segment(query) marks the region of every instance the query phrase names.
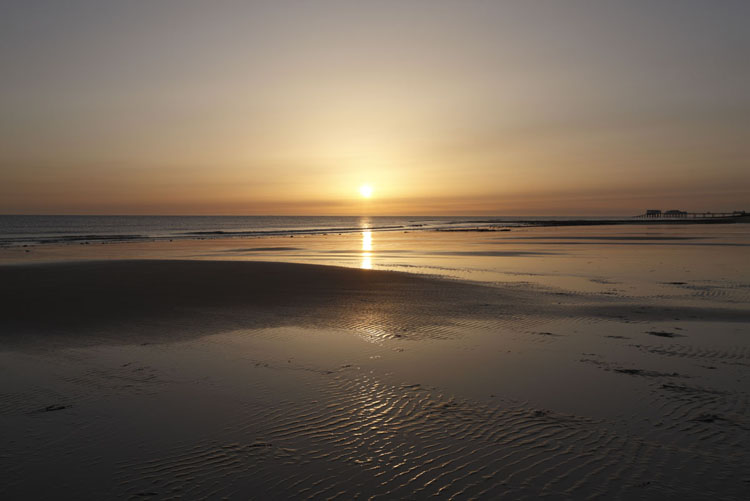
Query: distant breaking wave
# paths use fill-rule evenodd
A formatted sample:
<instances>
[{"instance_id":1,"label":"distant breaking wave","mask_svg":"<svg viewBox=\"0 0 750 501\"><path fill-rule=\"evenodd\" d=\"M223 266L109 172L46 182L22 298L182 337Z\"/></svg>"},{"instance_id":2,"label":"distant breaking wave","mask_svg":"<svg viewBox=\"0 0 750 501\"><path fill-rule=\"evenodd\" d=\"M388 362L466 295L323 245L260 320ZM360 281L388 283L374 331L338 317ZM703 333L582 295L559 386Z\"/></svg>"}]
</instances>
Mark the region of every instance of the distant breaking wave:
<instances>
[{"instance_id":1,"label":"distant breaking wave","mask_svg":"<svg viewBox=\"0 0 750 501\"><path fill-rule=\"evenodd\" d=\"M468 223L468 218L444 217L371 217L241 216L0 216L0 247L59 244L113 243L127 241L146 241L280 236L310 235L336 233L351 233L365 231L390 231L407 230L412 231L452 227Z\"/></svg>"},{"instance_id":2,"label":"distant breaking wave","mask_svg":"<svg viewBox=\"0 0 750 501\"><path fill-rule=\"evenodd\" d=\"M315 235L338 233L433 230L444 231L490 231L494 229L525 226L549 226L570 225L651 223L644 220L635 221L629 218L565 217L459 217L455 216L433 217L394 217L386 216L368 217L348 216L344 217L328 216L42 216L0 215L0 247L58 244L111 243L129 241L147 241L278 236Z\"/></svg>"},{"instance_id":3,"label":"distant breaking wave","mask_svg":"<svg viewBox=\"0 0 750 501\"><path fill-rule=\"evenodd\" d=\"M260 230L238 231L223 231L221 230L211 231L188 232L183 235L201 236L205 235L240 236L267 235L307 234L334 233L346 233L366 231L383 231L422 227L422 225L397 225L395 226L380 226L358 227L339 227L317 228L290 230Z\"/></svg>"}]
</instances>

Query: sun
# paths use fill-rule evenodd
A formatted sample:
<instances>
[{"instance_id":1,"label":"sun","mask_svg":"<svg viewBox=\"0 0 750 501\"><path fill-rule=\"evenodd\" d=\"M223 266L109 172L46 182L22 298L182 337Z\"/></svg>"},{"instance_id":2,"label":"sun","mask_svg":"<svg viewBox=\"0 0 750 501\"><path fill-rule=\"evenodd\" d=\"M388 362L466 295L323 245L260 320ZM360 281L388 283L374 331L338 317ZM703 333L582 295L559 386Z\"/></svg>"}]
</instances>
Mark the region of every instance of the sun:
<instances>
[{"instance_id":1,"label":"sun","mask_svg":"<svg viewBox=\"0 0 750 501\"><path fill-rule=\"evenodd\" d=\"M362 197L367 198L371 198L374 192L374 190L372 186L368 184L363 185L359 187L359 192Z\"/></svg>"}]
</instances>

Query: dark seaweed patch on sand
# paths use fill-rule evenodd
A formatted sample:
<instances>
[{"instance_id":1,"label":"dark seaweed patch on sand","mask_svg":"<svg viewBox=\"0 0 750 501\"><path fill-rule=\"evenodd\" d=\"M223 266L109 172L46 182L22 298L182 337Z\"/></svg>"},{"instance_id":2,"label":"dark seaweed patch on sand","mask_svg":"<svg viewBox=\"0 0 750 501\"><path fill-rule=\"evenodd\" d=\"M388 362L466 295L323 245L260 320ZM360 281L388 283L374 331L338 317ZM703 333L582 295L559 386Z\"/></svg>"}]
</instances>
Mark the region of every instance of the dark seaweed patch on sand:
<instances>
[{"instance_id":1,"label":"dark seaweed patch on sand","mask_svg":"<svg viewBox=\"0 0 750 501\"><path fill-rule=\"evenodd\" d=\"M666 331L646 331L646 333L653 336L669 338L682 337L685 335L670 332Z\"/></svg>"}]
</instances>

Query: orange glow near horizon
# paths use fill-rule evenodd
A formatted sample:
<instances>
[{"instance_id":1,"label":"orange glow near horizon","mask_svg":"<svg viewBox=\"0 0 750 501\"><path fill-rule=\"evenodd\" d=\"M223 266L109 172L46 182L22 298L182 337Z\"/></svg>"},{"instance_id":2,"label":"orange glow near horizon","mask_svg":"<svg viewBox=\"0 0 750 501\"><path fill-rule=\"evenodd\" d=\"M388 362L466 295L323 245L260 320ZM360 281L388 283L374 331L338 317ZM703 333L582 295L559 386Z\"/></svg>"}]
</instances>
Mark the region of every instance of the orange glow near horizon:
<instances>
[{"instance_id":1,"label":"orange glow near horizon","mask_svg":"<svg viewBox=\"0 0 750 501\"><path fill-rule=\"evenodd\" d=\"M750 210L750 147L747 143L750 66L737 63L736 52L750 46L744 6L715 9L709 4L680 7L680 16L658 14L633 2L615 8L527 2L443 2L426 16L422 3L332 2L302 2L291 8L284 2L240 2L224 9L207 2L191 3L180 15L147 2L124 2L98 9L18 1L5 12L7 38L0 47L0 59L7 62L0 88L0 214L374 215L630 215L652 207L717 211ZM49 20L59 17L66 21L51 31Z\"/></svg>"}]
</instances>

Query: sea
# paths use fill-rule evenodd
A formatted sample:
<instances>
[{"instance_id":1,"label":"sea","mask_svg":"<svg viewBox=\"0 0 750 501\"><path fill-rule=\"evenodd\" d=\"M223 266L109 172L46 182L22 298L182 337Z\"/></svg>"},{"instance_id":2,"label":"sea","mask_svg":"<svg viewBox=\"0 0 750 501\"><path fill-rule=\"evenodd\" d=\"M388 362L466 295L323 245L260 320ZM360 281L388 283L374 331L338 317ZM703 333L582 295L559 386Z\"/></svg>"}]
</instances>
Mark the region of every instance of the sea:
<instances>
[{"instance_id":1,"label":"sea","mask_svg":"<svg viewBox=\"0 0 750 501\"><path fill-rule=\"evenodd\" d=\"M472 228L497 224L516 226L528 224L536 220L550 220L591 219L591 217L577 218L555 216L535 217L511 216L339 216L171 216L57 215L0 215L0 247L15 246L91 242L104 242L156 240L195 239L265 236L280 236L300 234L320 234L368 231L431 230Z\"/></svg>"}]
</instances>

